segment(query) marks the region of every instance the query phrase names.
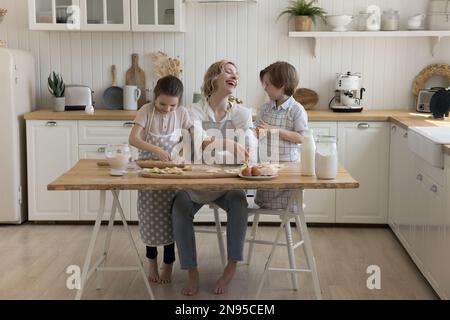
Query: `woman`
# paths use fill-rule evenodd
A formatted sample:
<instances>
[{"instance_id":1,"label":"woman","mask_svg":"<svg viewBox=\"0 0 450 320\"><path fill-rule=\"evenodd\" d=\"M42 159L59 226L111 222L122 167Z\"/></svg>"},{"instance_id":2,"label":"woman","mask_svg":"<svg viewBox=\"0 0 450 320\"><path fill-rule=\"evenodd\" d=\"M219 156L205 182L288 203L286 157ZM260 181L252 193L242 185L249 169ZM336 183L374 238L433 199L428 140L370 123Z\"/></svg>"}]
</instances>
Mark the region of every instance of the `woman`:
<instances>
[{"instance_id":1,"label":"woman","mask_svg":"<svg viewBox=\"0 0 450 320\"><path fill-rule=\"evenodd\" d=\"M230 191L209 191L203 192L181 191L176 194L172 210L172 217L175 241L177 245L181 268L188 271L188 281L181 294L190 296L196 294L198 290L199 276L197 266L195 236L193 226L194 215L205 204L213 202L226 211L228 216L227 231L227 240L228 262L222 274L215 284L214 294L221 294L225 292L235 273L238 261L243 261L243 249L248 219L246 195L243 190L234 190ZM194 141L200 139L204 142L194 151L196 158L202 155L203 151L208 144L213 143L217 146L222 146L225 140L209 138L208 129L215 129L225 135L225 130L236 129L242 129L247 132L252 125L251 110L240 105L230 102L230 98L238 83L238 74L236 66L231 62L223 60L211 65L205 74L202 89L204 99L188 108L190 116L195 128L194 132L201 132L200 136L194 136ZM242 146L233 141L229 141L230 151L236 153L243 153Z\"/></svg>"}]
</instances>

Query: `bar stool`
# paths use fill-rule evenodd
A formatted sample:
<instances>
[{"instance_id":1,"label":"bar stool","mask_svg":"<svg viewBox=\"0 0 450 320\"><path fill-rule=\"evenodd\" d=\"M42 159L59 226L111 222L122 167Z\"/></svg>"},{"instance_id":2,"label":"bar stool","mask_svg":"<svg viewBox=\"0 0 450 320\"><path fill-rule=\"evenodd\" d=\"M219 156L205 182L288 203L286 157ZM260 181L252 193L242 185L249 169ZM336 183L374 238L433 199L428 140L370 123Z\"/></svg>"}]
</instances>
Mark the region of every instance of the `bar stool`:
<instances>
[{"instance_id":1,"label":"bar stool","mask_svg":"<svg viewBox=\"0 0 450 320\"><path fill-rule=\"evenodd\" d=\"M213 203L209 203L209 208L213 210L214 214L215 223L216 231L202 228L195 228L195 232L212 234L216 233L218 241L218 243L221 259L222 265L225 267L227 263L227 257L226 255L224 242L223 238L225 234L225 231L222 231L221 224L221 222L219 212L219 206Z\"/></svg>"},{"instance_id":2,"label":"bar stool","mask_svg":"<svg viewBox=\"0 0 450 320\"><path fill-rule=\"evenodd\" d=\"M287 209L276 210L278 209L263 209L256 206L248 208L249 215L254 215L253 224L250 237L246 240L249 244L248 253L247 264L250 264L253 252L253 248L254 244L272 245L270 253L266 261L264 270L260 281L258 287L256 298L258 298L262 290L263 285L269 271L282 271L291 273L292 286L294 290L298 290L297 273L304 272L311 273L316 297L318 299L322 298L319 280L315 261L304 214L303 194L303 190L290 190L291 194L289 200L288 208L293 208L293 204L296 204L296 210L290 211ZM260 215L275 215L280 217L281 223L276 234L274 241L257 240L256 238ZM289 268L280 268L270 267L275 251L278 246L286 246L289 262ZM305 255L308 269L298 269L296 266L294 250L301 246ZM300 240L294 243L290 224L291 220L295 220L296 228L300 236ZM285 233L286 242L279 242L283 228Z\"/></svg>"}]
</instances>

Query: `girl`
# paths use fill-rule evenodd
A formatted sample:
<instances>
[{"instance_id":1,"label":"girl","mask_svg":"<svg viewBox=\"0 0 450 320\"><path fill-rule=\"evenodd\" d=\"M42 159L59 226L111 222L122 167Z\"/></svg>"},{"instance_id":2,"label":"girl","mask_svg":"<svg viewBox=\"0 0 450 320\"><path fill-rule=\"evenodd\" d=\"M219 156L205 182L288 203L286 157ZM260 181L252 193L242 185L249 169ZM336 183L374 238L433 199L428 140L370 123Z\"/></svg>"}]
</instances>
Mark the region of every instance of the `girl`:
<instances>
[{"instance_id":1,"label":"girl","mask_svg":"<svg viewBox=\"0 0 450 320\"><path fill-rule=\"evenodd\" d=\"M167 161L172 159L171 153L180 140L179 129L190 129L192 125L187 110L182 107L178 107L183 94L183 84L179 79L173 76L165 76L158 81L154 90L154 104L146 104L138 111L134 122L135 124L130 134L129 143L139 149L139 159L147 159ZM157 283L167 283L171 281L172 267L175 260L173 233L170 213L175 191L138 191L138 213L141 238L146 246L146 255L149 260L149 281ZM164 246L164 262L161 275L159 275L157 261L157 246Z\"/></svg>"},{"instance_id":2,"label":"girl","mask_svg":"<svg viewBox=\"0 0 450 320\"><path fill-rule=\"evenodd\" d=\"M302 132L307 128L307 115L305 110L302 105L295 100L292 96L299 82L296 69L290 64L286 62L276 62L266 68L260 72L260 79L263 86L271 101L263 105L257 118L257 129L264 129L271 133L278 130L279 141L272 141L270 133L267 137L267 150L271 150L271 144L278 143L279 157L279 161L298 161L298 145L303 142ZM278 209L284 209L288 207L289 191L257 190L255 201L261 208Z\"/></svg>"}]
</instances>

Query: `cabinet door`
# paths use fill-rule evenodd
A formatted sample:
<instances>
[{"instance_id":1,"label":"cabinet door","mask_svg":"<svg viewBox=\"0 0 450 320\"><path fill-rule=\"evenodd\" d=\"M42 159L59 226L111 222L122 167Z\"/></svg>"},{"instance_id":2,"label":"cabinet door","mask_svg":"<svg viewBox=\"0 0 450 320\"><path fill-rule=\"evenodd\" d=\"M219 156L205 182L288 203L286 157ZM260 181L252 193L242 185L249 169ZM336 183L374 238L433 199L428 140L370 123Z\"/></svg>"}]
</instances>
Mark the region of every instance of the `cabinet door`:
<instances>
[{"instance_id":1,"label":"cabinet door","mask_svg":"<svg viewBox=\"0 0 450 320\"><path fill-rule=\"evenodd\" d=\"M87 31L128 31L131 29L130 24L130 4L129 0L80 0L81 16L81 29Z\"/></svg>"},{"instance_id":2,"label":"cabinet door","mask_svg":"<svg viewBox=\"0 0 450 320\"><path fill-rule=\"evenodd\" d=\"M29 220L35 221L40 220L79 220L79 191L47 191L47 185L72 167L78 160L77 121L27 121L26 125L27 131L27 155L29 216Z\"/></svg>"},{"instance_id":3,"label":"cabinet door","mask_svg":"<svg viewBox=\"0 0 450 320\"><path fill-rule=\"evenodd\" d=\"M346 169L360 184L359 189L343 190L336 190L336 221L340 223L387 223L388 199L389 142L389 127L387 123L381 122L360 123L354 122L342 122L338 124L338 153L339 161Z\"/></svg>"},{"instance_id":4,"label":"cabinet door","mask_svg":"<svg viewBox=\"0 0 450 320\"><path fill-rule=\"evenodd\" d=\"M336 194L335 190L304 190L304 201L306 206L305 211L305 215L307 222L328 223L335 223L336 199ZM337 122L311 122L308 125L313 131L314 138L320 135L336 136L337 132Z\"/></svg>"},{"instance_id":5,"label":"cabinet door","mask_svg":"<svg viewBox=\"0 0 450 320\"><path fill-rule=\"evenodd\" d=\"M100 191L80 191L80 220L95 221L98 212L100 197ZM79 159L104 159L104 153L105 145L79 145ZM130 191L120 191L120 202L126 219L130 221ZM111 191L107 191L106 196L105 212L102 220L109 220L113 199ZM117 210L115 220L121 221L119 212Z\"/></svg>"},{"instance_id":6,"label":"cabinet door","mask_svg":"<svg viewBox=\"0 0 450 320\"><path fill-rule=\"evenodd\" d=\"M185 31L184 21L185 11L185 5L182 0L131 0L131 16L132 30L135 31L171 32L176 32Z\"/></svg>"},{"instance_id":7,"label":"cabinet door","mask_svg":"<svg viewBox=\"0 0 450 320\"><path fill-rule=\"evenodd\" d=\"M32 30L80 30L80 5L79 0L28 0L29 22L29 28Z\"/></svg>"},{"instance_id":8,"label":"cabinet door","mask_svg":"<svg viewBox=\"0 0 450 320\"><path fill-rule=\"evenodd\" d=\"M441 259L443 259L443 281L444 292L447 299L450 299L450 272L447 271L450 270L450 250L447 248L450 248L450 197L446 196L445 199L443 219L443 223L444 229L442 235L441 233L442 239L443 254ZM446 174L446 181L445 183L446 191L447 196L450 193L450 155L447 155L445 160L446 164L445 168Z\"/></svg>"},{"instance_id":9,"label":"cabinet door","mask_svg":"<svg viewBox=\"0 0 450 320\"><path fill-rule=\"evenodd\" d=\"M389 181L389 203L388 222L392 229L396 231L398 230L398 225L401 207L400 182L400 160L401 156L400 145L401 142L399 132L401 129L396 125L391 125L390 140L390 162L389 166L390 170Z\"/></svg>"}]
</instances>

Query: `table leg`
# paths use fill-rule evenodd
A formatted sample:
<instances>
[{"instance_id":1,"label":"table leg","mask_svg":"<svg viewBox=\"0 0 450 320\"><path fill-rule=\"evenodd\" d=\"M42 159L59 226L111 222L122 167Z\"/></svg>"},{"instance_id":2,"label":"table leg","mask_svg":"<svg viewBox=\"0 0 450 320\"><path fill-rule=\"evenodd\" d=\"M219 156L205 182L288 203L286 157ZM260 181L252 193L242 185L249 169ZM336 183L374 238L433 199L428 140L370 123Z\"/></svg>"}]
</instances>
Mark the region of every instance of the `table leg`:
<instances>
[{"instance_id":1,"label":"table leg","mask_svg":"<svg viewBox=\"0 0 450 320\"><path fill-rule=\"evenodd\" d=\"M315 293L317 299L322 299L322 297L319 280L317 269L311 243L309 236L309 233L307 229L306 221L303 209L303 190L295 190L298 210L298 218L295 220L298 221L299 219L301 232L304 243L304 247L306 259L312 274L313 282Z\"/></svg>"},{"instance_id":2,"label":"table leg","mask_svg":"<svg viewBox=\"0 0 450 320\"><path fill-rule=\"evenodd\" d=\"M108 225L107 232L104 245L103 254L103 258L102 262L95 271L97 276L97 290L101 289L102 287L103 277L103 273L100 267L104 267L106 265L110 244L112 234L114 225L116 210L117 212L117 203L115 198L113 201L109 220Z\"/></svg>"},{"instance_id":3,"label":"table leg","mask_svg":"<svg viewBox=\"0 0 450 320\"><path fill-rule=\"evenodd\" d=\"M105 206L105 197L106 191L102 190L100 193L100 204L92 235L90 241L87 253L85 259L82 271L80 285L80 289L77 291L75 299L80 300L84 291L86 283L93 252L99 231L100 228Z\"/></svg>"},{"instance_id":4,"label":"table leg","mask_svg":"<svg viewBox=\"0 0 450 320\"><path fill-rule=\"evenodd\" d=\"M285 229L286 243L289 262L290 269L297 269L296 266L295 256L294 253L292 233L290 223L290 219L288 219L285 225ZM295 272L291 272L291 277L292 285L294 290L298 290L298 286L297 275Z\"/></svg>"},{"instance_id":5,"label":"table leg","mask_svg":"<svg viewBox=\"0 0 450 320\"><path fill-rule=\"evenodd\" d=\"M141 259L136 245L134 241L122 209L118 196L120 191L116 190L112 190L113 196L114 196L114 200L116 203L127 235L131 244L132 244L140 273L143 278L145 285L151 299L154 300L155 298L152 290L147 279L147 277L143 268L143 263Z\"/></svg>"}]
</instances>

